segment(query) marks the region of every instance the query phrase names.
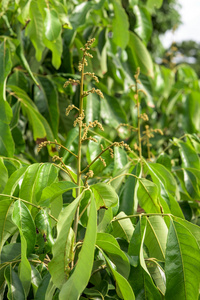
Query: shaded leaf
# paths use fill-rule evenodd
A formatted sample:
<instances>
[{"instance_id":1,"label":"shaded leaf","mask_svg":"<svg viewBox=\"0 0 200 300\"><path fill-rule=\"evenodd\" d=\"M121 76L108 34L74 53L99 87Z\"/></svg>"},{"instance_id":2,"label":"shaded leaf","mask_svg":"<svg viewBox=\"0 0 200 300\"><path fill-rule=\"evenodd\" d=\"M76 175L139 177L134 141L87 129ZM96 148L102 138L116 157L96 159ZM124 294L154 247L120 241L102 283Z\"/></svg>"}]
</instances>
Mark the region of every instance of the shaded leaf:
<instances>
[{"instance_id":1,"label":"shaded leaf","mask_svg":"<svg viewBox=\"0 0 200 300\"><path fill-rule=\"evenodd\" d=\"M9 265L5 270L5 276L8 286L8 291L7 296L9 300L24 300L26 299L23 288L22 284L16 272L13 270L11 265Z\"/></svg>"},{"instance_id":2,"label":"shaded leaf","mask_svg":"<svg viewBox=\"0 0 200 300\"><path fill-rule=\"evenodd\" d=\"M7 169L4 164L3 158L0 157L0 172L1 176L0 187L0 194L3 191L8 179L8 173Z\"/></svg>"}]
</instances>

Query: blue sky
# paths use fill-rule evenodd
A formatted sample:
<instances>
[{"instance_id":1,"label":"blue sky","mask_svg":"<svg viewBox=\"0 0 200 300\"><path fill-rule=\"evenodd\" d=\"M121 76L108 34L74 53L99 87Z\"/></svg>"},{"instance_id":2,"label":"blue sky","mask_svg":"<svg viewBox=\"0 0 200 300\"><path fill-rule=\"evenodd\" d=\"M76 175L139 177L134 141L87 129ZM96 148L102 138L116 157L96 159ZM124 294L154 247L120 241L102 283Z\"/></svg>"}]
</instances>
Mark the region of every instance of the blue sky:
<instances>
[{"instance_id":1,"label":"blue sky","mask_svg":"<svg viewBox=\"0 0 200 300\"><path fill-rule=\"evenodd\" d=\"M169 47L173 41L175 41L179 42L185 40L194 40L200 43L200 0L178 0L182 7L180 10L182 21L183 24L179 26L179 28L173 33L169 30L162 39L162 41L165 47Z\"/></svg>"}]
</instances>

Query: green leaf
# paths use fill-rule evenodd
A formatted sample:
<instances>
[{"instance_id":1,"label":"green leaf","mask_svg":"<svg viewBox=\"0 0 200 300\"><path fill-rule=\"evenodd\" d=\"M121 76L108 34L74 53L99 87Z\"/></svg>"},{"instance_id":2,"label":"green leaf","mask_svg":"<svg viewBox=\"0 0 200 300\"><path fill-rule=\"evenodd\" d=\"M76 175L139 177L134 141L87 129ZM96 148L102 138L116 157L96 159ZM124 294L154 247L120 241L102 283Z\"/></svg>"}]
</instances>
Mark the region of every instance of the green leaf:
<instances>
[{"instance_id":1,"label":"green leaf","mask_svg":"<svg viewBox=\"0 0 200 300\"><path fill-rule=\"evenodd\" d=\"M49 284L50 279L51 277L49 272L47 273L46 273L39 285L34 299L37 300L45 299L46 291Z\"/></svg>"},{"instance_id":2,"label":"green leaf","mask_svg":"<svg viewBox=\"0 0 200 300\"><path fill-rule=\"evenodd\" d=\"M5 276L8 286L8 291L7 296L9 300L24 300L26 299L23 288L22 284L17 274L12 268L11 263L5 270Z\"/></svg>"},{"instance_id":3,"label":"green leaf","mask_svg":"<svg viewBox=\"0 0 200 300\"><path fill-rule=\"evenodd\" d=\"M3 192L4 194L9 195L13 195L16 189L19 184L19 183L22 179L23 178L26 171L27 167L23 167L12 173L12 174L8 180ZM3 197L2 195L0 199L5 199L4 195Z\"/></svg>"},{"instance_id":4,"label":"green leaf","mask_svg":"<svg viewBox=\"0 0 200 300\"><path fill-rule=\"evenodd\" d=\"M78 261L76 265L75 269L73 273L69 279L63 286L59 295L59 299L62 300L69 299L74 300L78 299L83 291L87 285L91 275L93 264L95 245L96 240L97 222L97 215L95 202L91 193L91 201L87 227L82 247L78 257Z\"/></svg>"},{"instance_id":5,"label":"green leaf","mask_svg":"<svg viewBox=\"0 0 200 300\"><path fill-rule=\"evenodd\" d=\"M120 197L120 211L122 211L126 213L127 214L132 214L136 213L138 205L137 192L139 184L137 178L136 178L132 176L128 176L128 178L125 183L121 192ZM139 162L134 168L131 174L135 175L138 177L142 176L141 175L141 165Z\"/></svg>"},{"instance_id":6,"label":"green leaf","mask_svg":"<svg viewBox=\"0 0 200 300\"><path fill-rule=\"evenodd\" d=\"M20 232L21 238L23 237L25 241L26 248L24 252L26 252L28 256L34 249L36 238L36 230L34 222L30 213L27 207L21 200L17 200L14 204L13 215L12 217L13 221L17 226Z\"/></svg>"},{"instance_id":7,"label":"green leaf","mask_svg":"<svg viewBox=\"0 0 200 300\"><path fill-rule=\"evenodd\" d=\"M58 219L57 228L57 238L52 248L53 258L49 264L49 270L51 274L53 282L60 289L67 279L67 275L65 271L69 263L68 258L66 256L67 242L69 238L70 228L76 212L78 206L85 193L84 191L79 197L78 197L63 210L60 214Z\"/></svg>"},{"instance_id":8,"label":"green leaf","mask_svg":"<svg viewBox=\"0 0 200 300\"><path fill-rule=\"evenodd\" d=\"M137 67L140 67L141 73L142 73L151 77L155 76L154 75L153 68L153 63L149 53L142 42L133 32L129 32L129 42L127 47L128 61L128 67L130 68L130 72L133 74L136 70Z\"/></svg>"},{"instance_id":9,"label":"green leaf","mask_svg":"<svg viewBox=\"0 0 200 300\"><path fill-rule=\"evenodd\" d=\"M199 248L195 239L188 229L179 223L175 221L171 221L169 231L167 242L166 253L165 271L166 273L166 291L165 298L166 300L185 299L189 300L198 299L199 291L200 269L200 257Z\"/></svg>"},{"instance_id":10,"label":"green leaf","mask_svg":"<svg viewBox=\"0 0 200 300\"><path fill-rule=\"evenodd\" d=\"M96 184L91 186L96 202L97 210L102 207L105 208L107 208L115 206L118 202L118 196L113 187L107 184L103 183L98 183Z\"/></svg>"},{"instance_id":11,"label":"green leaf","mask_svg":"<svg viewBox=\"0 0 200 300\"><path fill-rule=\"evenodd\" d=\"M13 157L14 153L14 148L15 150L13 138L11 133L9 125L5 123L0 120L0 155L7 157Z\"/></svg>"},{"instance_id":12,"label":"green leaf","mask_svg":"<svg viewBox=\"0 0 200 300\"><path fill-rule=\"evenodd\" d=\"M1 127L2 127L1 123L9 124L11 120L12 116L12 112L11 108L6 100L6 81L7 77L11 71L12 65L10 54L10 52L6 44L6 41L5 41L0 44L0 118L1 122L0 123ZM1 129L0 131L0 137L1 135Z\"/></svg>"},{"instance_id":13,"label":"green leaf","mask_svg":"<svg viewBox=\"0 0 200 300\"><path fill-rule=\"evenodd\" d=\"M16 227L14 223L12 222L12 218L13 202L9 200L1 200L0 203L0 216L1 214L0 223L0 252L6 240L13 234L16 229Z\"/></svg>"},{"instance_id":14,"label":"green leaf","mask_svg":"<svg viewBox=\"0 0 200 300\"><path fill-rule=\"evenodd\" d=\"M61 33L60 33L58 37L55 41L52 42L47 39L44 39L44 43L46 47L50 49L52 52L52 62L53 66L57 69L60 67L61 63L61 57L63 49L63 47Z\"/></svg>"},{"instance_id":15,"label":"green leaf","mask_svg":"<svg viewBox=\"0 0 200 300\"><path fill-rule=\"evenodd\" d=\"M59 121L59 111L58 100L58 96L57 92L53 83L49 78L42 76L38 76L37 78L40 85L40 88L36 88L35 91L35 102L40 112L46 119L50 125L51 127L55 137L57 137Z\"/></svg>"},{"instance_id":16,"label":"green leaf","mask_svg":"<svg viewBox=\"0 0 200 300\"><path fill-rule=\"evenodd\" d=\"M147 44L151 36L152 32L152 27L151 16L147 9L145 7L141 6L135 5L133 10L136 17L136 23L134 29L134 30L137 34L144 42L146 44Z\"/></svg>"},{"instance_id":17,"label":"green leaf","mask_svg":"<svg viewBox=\"0 0 200 300\"><path fill-rule=\"evenodd\" d=\"M48 214L46 210L40 210L37 214L35 218L35 224L38 231L43 237L47 242L50 247L54 244L54 240L52 235L51 226L50 216Z\"/></svg>"},{"instance_id":18,"label":"green leaf","mask_svg":"<svg viewBox=\"0 0 200 300\"><path fill-rule=\"evenodd\" d=\"M139 184L137 192L138 201L140 206L147 212L153 213L154 212L160 213L161 211L161 210L158 198L158 188L156 184L144 178L140 178L139 180Z\"/></svg>"},{"instance_id":19,"label":"green leaf","mask_svg":"<svg viewBox=\"0 0 200 300\"><path fill-rule=\"evenodd\" d=\"M118 237L123 238L129 242L130 242L134 229L133 225L131 221L123 211L122 211L115 217L114 222L112 222L113 229L112 234L116 237ZM121 219L119 218L125 218L123 219L119 220Z\"/></svg>"},{"instance_id":20,"label":"green leaf","mask_svg":"<svg viewBox=\"0 0 200 300\"><path fill-rule=\"evenodd\" d=\"M200 201L200 193L197 179L194 173L192 171L191 172L192 168L189 168L190 170L186 169L183 169L184 179L185 185L188 193L191 197L191 198L195 199L199 199Z\"/></svg>"},{"instance_id":21,"label":"green leaf","mask_svg":"<svg viewBox=\"0 0 200 300\"><path fill-rule=\"evenodd\" d=\"M182 160L182 166L187 168L188 167L193 168L200 169L200 160L198 156L198 155L193 147L187 143L179 140L178 139L174 139L174 140L177 144L179 148L180 155Z\"/></svg>"},{"instance_id":22,"label":"green leaf","mask_svg":"<svg viewBox=\"0 0 200 300\"><path fill-rule=\"evenodd\" d=\"M154 6L158 9L162 6L163 0L147 0L147 3L146 4L148 8L153 9L154 7Z\"/></svg>"},{"instance_id":23,"label":"green leaf","mask_svg":"<svg viewBox=\"0 0 200 300\"><path fill-rule=\"evenodd\" d=\"M191 133L198 132L200 127L200 117L199 119L200 111L200 93L196 91L190 91L192 92L187 95L185 106L184 120L183 125L187 132Z\"/></svg>"},{"instance_id":24,"label":"green leaf","mask_svg":"<svg viewBox=\"0 0 200 300\"><path fill-rule=\"evenodd\" d=\"M159 164L153 163L148 163L145 161L146 166L147 166L152 179L156 184L159 189L159 193L161 197L160 200L163 210L166 213L173 212L171 213L175 215L184 218L183 214L180 208L178 203L175 199L174 196L176 196L176 184L175 180L170 172L163 166Z\"/></svg>"},{"instance_id":25,"label":"green leaf","mask_svg":"<svg viewBox=\"0 0 200 300\"><path fill-rule=\"evenodd\" d=\"M42 278L39 271L38 272L37 268L32 265L31 266L31 282L34 294L35 295L37 291L39 285L42 279Z\"/></svg>"},{"instance_id":26,"label":"green leaf","mask_svg":"<svg viewBox=\"0 0 200 300\"><path fill-rule=\"evenodd\" d=\"M188 229L192 235L193 235L197 242L200 248L200 227L188 221L181 218L180 218L173 216L174 220L176 221Z\"/></svg>"},{"instance_id":27,"label":"green leaf","mask_svg":"<svg viewBox=\"0 0 200 300\"><path fill-rule=\"evenodd\" d=\"M161 296L159 292L155 286L146 265L144 258L144 252L143 248L146 228L146 217L142 217L139 221L136 226L129 245L128 253L131 258L131 269L129 278L129 282L134 290L135 295L137 299L141 299L150 300L148 299L157 300L161 300Z\"/></svg>"},{"instance_id":28,"label":"green leaf","mask_svg":"<svg viewBox=\"0 0 200 300\"><path fill-rule=\"evenodd\" d=\"M16 52L20 59L22 63L25 68L36 85L39 85L35 77L32 72L30 67L24 54L23 43L21 31L21 27L20 29L18 25L17 30L17 36L19 43L18 47L16 48ZM30 4L30 1L29 2Z\"/></svg>"},{"instance_id":29,"label":"green leaf","mask_svg":"<svg viewBox=\"0 0 200 300\"><path fill-rule=\"evenodd\" d=\"M114 18L112 22L113 34L113 41L115 44L123 49L125 49L128 43L129 37L129 31L128 33L129 26L128 17L123 7L122 6L121 2L117 1L112 1L114 9Z\"/></svg>"},{"instance_id":30,"label":"green leaf","mask_svg":"<svg viewBox=\"0 0 200 300\"><path fill-rule=\"evenodd\" d=\"M102 253L105 258L106 262L109 267L114 278L116 283L116 289L118 296L122 299L124 299L135 300L135 296L131 287L127 280L120 274L115 270L109 259L103 251L102 252Z\"/></svg>"},{"instance_id":31,"label":"green leaf","mask_svg":"<svg viewBox=\"0 0 200 300\"><path fill-rule=\"evenodd\" d=\"M20 266L19 277L22 283L26 296L28 295L31 283L31 267L27 257L33 250L35 245L36 237L36 229L33 220L29 211L25 204L24 205L22 201L18 200L14 203L13 215L12 216L13 221L17 226L19 230L20 234L21 244L21 261Z\"/></svg>"},{"instance_id":32,"label":"green leaf","mask_svg":"<svg viewBox=\"0 0 200 300\"><path fill-rule=\"evenodd\" d=\"M39 204L43 206L47 205L59 196L63 194L65 192L72 189L77 188L77 186L75 183L71 182L64 181L60 181L60 182L53 183L49 186L48 186L43 190L41 198L39 202Z\"/></svg>"},{"instance_id":33,"label":"green leaf","mask_svg":"<svg viewBox=\"0 0 200 300\"><path fill-rule=\"evenodd\" d=\"M25 31L26 35L28 35L36 51L36 58L39 62L42 58L42 54L45 47L43 40L43 30L44 32L43 18L39 8L38 1L34 0L32 0L30 4L29 12L30 16L30 21L27 26Z\"/></svg>"},{"instance_id":34,"label":"green leaf","mask_svg":"<svg viewBox=\"0 0 200 300\"><path fill-rule=\"evenodd\" d=\"M122 169L128 162L128 160L127 155L125 150L119 147L114 147L114 166L113 175L114 177L117 172L117 171Z\"/></svg>"},{"instance_id":35,"label":"green leaf","mask_svg":"<svg viewBox=\"0 0 200 300\"><path fill-rule=\"evenodd\" d=\"M150 216L147 220L147 225L145 239L145 244L147 247L149 251L149 257L154 258L155 258L161 261L165 261L165 252L167 239L168 229L164 220L161 216Z\"/></svg>"},{"instance_id":36,"label":"green leaf","mask_svg":"<svg viewBox=\"0 0 200 300\"><path fill-rule=\"evenodd\" d=\"M107 233L101 234L103 233L98 233L96 242L97 246L101 248L108 256L110 260L114 263L117 269L117 273L118 272L124 277L125 277L127 280L129 275L130 269L129 261L127 257L121 249L116 241L113 236Z\"/></svg>"},{"instance_id":37,"label":"green leaf","mask_svg":"<svg viewBox=\"0 0 200 300\"><path fill-rule=\"evenodd\" d=\"M44 25L45 31L44 29L45 36L49 41L53 41L57 39L60 34L62 27L60 21L59 21L57 12L54 10L50 10L49 8L45 8L46 16L44 21Z\"/></svg>"},{"instance_id":38,"label":"green leaf","mask_svg":"<svg viewBox=\"0 0 200 300\"><path fill-rule=\"evenodd\" d=\"M85 24L86 20L86 18L92 7L92 3L90 2L84 2L80 4L75 6L75 10L74 8L72 15L70 17L70 23L72 24L73 30L75 30L79 27Z\"/></svg>"},{"instance_id":39,"label":"green leaf","mask_svg":"<svg viewBox=\"0 0 200 300\"><path fill-rule=\"evenodd\" d=\"M158 262L153 260L149 260L148 262L147 260L147 267L149 272L155 283L157 287L164 297L164 296L166 289L166 280L164 271Z\"/></svg>"},{"instance_id":40,"label":"green leaf","mask_svg":"<svg viewBox=\"0 0 200 300\"><path fill-rule=\"evenodd\" d=\"M125 123L127 122L127 118L125 113L122 107L118 101L118 100L104 93L104 99L100 102L101 106L101 117L104 121L107 124L112 127L116 129L120 123Z\"/></svg>"},{"instance_id":41,"label":"green leaf","mask_svg":"<svg viewBox=\"0 0 200 300\"><path fill-rule=\"evenodd\" d=\"M3 191L8 180L8 173L7 169L4 164L3 158L0 157L0 172L1 176L0 187L0 194Z\"/></svg>"}]
</instances>

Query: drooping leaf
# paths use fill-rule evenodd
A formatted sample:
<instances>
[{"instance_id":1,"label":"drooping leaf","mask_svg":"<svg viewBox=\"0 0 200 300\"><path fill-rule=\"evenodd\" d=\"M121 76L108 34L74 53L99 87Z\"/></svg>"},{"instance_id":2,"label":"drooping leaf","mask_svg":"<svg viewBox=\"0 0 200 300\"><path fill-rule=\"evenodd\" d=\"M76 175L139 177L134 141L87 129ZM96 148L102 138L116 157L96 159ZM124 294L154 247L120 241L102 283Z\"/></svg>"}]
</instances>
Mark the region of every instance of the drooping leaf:
<instances>
[{"instance_id":1,"label":"drooping leaf","mask_svg":"<svg viewBox=\"0 0 200 300\"><path fill-rule=\"evenodd\" d=\"M191 133L198 132L200 127L200 117L199 119L200 111L200 93L196 91L192 90L191 93L188 94L186 100L184 118L185 122L183 122L183 125L187 132Z\"/></svg>"},{"instance_id":2,"label":"drooping leaf","mask_svg":"<svg viewBox=\"0 0 200 300\"><path fill-rule=\"evenodd\" d=\"M152 59L151 59L150 55L142 42L133 32L129 32L129 42L127 47L128 59L128 66L130 69L130 73L131 71L133 75L138 67L140 67L141 73L142 73L151 77L153 77L154 76Z\"/></svg>"},{"instance_id":3,"label":"drooping leaf","mask_svg":"<svg viewBox=\"0 0 200 300\"><path fill-rule=\"evenodd\" d=\"M38 231L42 236L44 238L45 242L47 242L50 247L54 244L54 240L53 239L51 227L50 218L46 210L40 210L37 214L35 218L35 224Z\"/></svg>"},{"instance_id":4,"label":"drooping leaf","mask_svg":"<svg viewBox=\"0 0 200 300\"><path fill-rule=\"evenodd\" d=\"M43 22L43 18L38 5L38 1L34 0L32 2L31 0L29 11L31 21L29 23L26 28L26 35L28 35L33 44L34 47L36 51L36 58L39 62L41 60L43 51L45 47L43 40L43 33L44 27Z\"/></svg>"},{"instance_id":5,"label":"drooping leaf","mask_svg":"<svg viewBox=\"0 0 200 300\"><path fill-rule=\"evenodd\" d=\"M194 148L186 142L181 141L177 139L174 139L177 144L178 144L179 150L181 156L182 162L183 167L188 167L193 168L200 169L200 160Z\"/></svg>"},{"instance_id":6,"label":"drooping leaf","mask_svg":"<svg viewBox=\"0 0 200 300\"><path fill-rule=\"evenodd\" d=\"M42 281L42 278L40 273L37 269L37 268L32 265L31 266L31 282L34 294L35 295L39 286L41 281Z\"/></svg>"},{"instance_id":7,"label":"drooping leaf","mask_svg":"<svg viewBox=\"0 0 200 300\"><path fill-rule=\"evenodd\" d=\"M57 238L52 248L53 258L49 264L49 270L51 274L53 282L60 289L67 279L67 274L65 273L66 267L67 267L69 262L68 259L65 254L66 254L66 248L69 234L72 222L74 218L75 213L80 202L84 195L84 192L71 203L60 213L57 225Z\"/></svg>"},{"instance_id":8,"label":"drooping leaf","mask_svg":"<svg viewBox=\"0 0 200 300\"><path fill-rule=\"evenodd\" d=\"M143 248L144 244L144 240L146 232L146 218L144 217L139 220L136 226L129 245L128 253L131 259L131 267L129 279L129 282L135 294L136 298L147 299L145 300L151 299L162 300L161 296L159 292L155 286L146 265L144 258L144 253Z\"/></svg>"},{"instance_id":9,"label":"drooping leaf","mask_svg":"<svg viewBox=\"0 0 200 300\"><path fill-rule=\"evenodd\" d=\"M118 196L113 187L107 184L103 183L98 183L96 184L91 186L92 191L93 191L96 202L97 210L101 207L107 208L115 206L118 202Z\"/></svg>"},{"instance_id":10,"label":"drooping leaf","mask_svg":"<svg viewBox=\"0 0 200 300\"><path fill-rule=\"evenodd\" d=\"M181 299L193 300L198 298L199 292L200 268L200 253L198 245L195 238L186 227L175 221L171 221L170 224L169 232L167 241L166 254L165 270L166 274L166 291L165 298L166 300Z\"/></svg>"},{"instance_id":11,"label":"drooping leaf","mask_svg":"<svg viewBox=\"0 0 200 300\"><path fill-rule=\"evenodd\" d=\"M51 127L55 137L57 138L58 126L59 120L59 116L58 97L57 92L53 83L49 78L42 76L38 76L38 81L40 84L40 88L36 88L35 95L35 102L41 114L45 115L44 116L47 120Z\"/></svg>"},{"instance_id":12,"label":"drooping leaf","mask_svg":"<svg viewBox=\"0 0 200 300\"><path fill-rule=\"evenodd\" d=\"M11 120L12 116L12 111L10 106L6 100L6 93L5 95L6 89L6 80L11 70L12 65L9 48L8 47L6 41L5 41L0 44L0 117L1 123L9 124ZM1 131L0 129L0 133L1 135Z\"/></svg>"},{"instance_id":13,"label":"drooping leaf","mask_svg":"<svg viewBox=\"0 0 200 300\"><path fill-rule=\"evenodd\" d=\"M39 285L34 299L36 300L45 299L46 291L51 277L49 272L47 273L46 273Z\"/></svg>"},{"instance_id":14,"label":"drooping leaf","mask_svg":"<svg viewBox=\"0 0 200 300\"><path fill-rule=\"evenodd\" d=\"M152 28L151 16L150 14L146 8L142 6L135 5L134 8L134 13L136 17L136 23L134 29L134 30L138 35L145 43L146 45L149 40L150 36L151 38Z\"/></svg>"},{"instance_id":15,"label":"drooping leaf","mask_svg":"<svg viewBox=\"0 0 200 300\"><path fill-rule=\"evenodd\" d=\"M0 120L0 155L7 157L13 157L14 153L14 148L15 150L13 138L11 133L9 125L5 123Z\"/></svg>"},{"instance_id":16,"label":"drooping leaf","mask_svg":"<svg viewBox=\"0 0 200 300\"><path fill-rule=\"evenodd\" d=\"M11 219L13 207L13 201L9 200L1 200L0 203L0 216L1 214L0 223L0 252L6 240L13 234L16 229L16 225L12 222L12 217Z\"/></svg>"},{"instance_id":17,"label":"drooping leaf","mask_svg":"<svg viewBox=\"0 0 200 300\"><path fill-rule=\"evenodd\" d=\"M13 221L17 226L19 230L20 234L21 242L21 257L20 270L19 277L22 283L26 296L28 295L31 283L31 267L27 257L33 250L35 245L36 237L36 228L30 213L27 207L22 201L18 200L14 203L13 215L12 216Z\"/></svg>"},{"instance_id":18,"label":"drooping leaf","mask_svg":"<svg viewBox=\"0 0 200 300\"><path fill-rule=\"evenodd\" d=\"M130 269L130 267L128 259L126 255L122 251L119 246L115 239L112 235L104 233L98 233L97 238L96 244L106 253L111 261L115 264L117 271L118 272L124 277L127 279L129 275Z\"/></svg>"},{"instance_id":19,"label":"drooping leaf","mask_svg":"<svg viewBox=\"0 0 200 300\"><path fill-rule=\"evenodd\" d=\"M23 287L21 282L19 278L17 273L15 272L10 264L5 270L5 276L8 286L8 291L7 296L9 300L24 300L26 299Z\"/></svg>"},{"instance_id":20,"label":"drooping leaf","mask_svg":"<svg viewBox=\"0 0 200 300\"><path fill-rule=\"evenodd\" d=\"M123 49L125 49L128 43L129 37L129 31L128 33L129 26L128 17L125 11L120 2L116 1L112 1L114 9L114 18L112 23L113 33L113 40L115 44Z\"/></svg>"},{"instance_id":21,"label":"drooping leaf","mask_svg":"<svg viewBox=\"0 0 200 300\"><path fill-rule=\"evenodd\" d=\"M139 183L138 182L137 178L136 178L132 176L128 176L128 178L126 181L122 191L121 190L120 199L120 210L126 213L127 214L131 214L136 213L138 205L137 192ZM141 175L141 164L137 164L133 170L131 174L135 175L138 177L142 176Z\"/></svg>"},{"instance_id":22,"label":"drooping leaf","mask_svg":"<svg viewBox=\"0 0 200 300\"><path fill-rule=\"evenodd\" d=\"M87 285L90 277L93 265L94 254L96 238L97 215L95 202L91 193L91 201L87 227L82 247L78 257L78 261L76 265L75 269L73 273L69 279L63 286L60 293L59 298L62 300L69 298L75 300L79 298L81 293ZM87 266L87 268L84 267Z\"/></svg>"},{"instance_id":23,"label":"drooping leaf","mask_svg":"<svg viewBox=\"0 0 200 300\"><path fill-rule=\"evenodd\" d=\"M111 263L109 259L105 253L103 251L102 253L105 259L107 264L109 267L114 278L116 282L116 291L118 295L121 299L126 299L135 300L135 296L131 287L128 281L119 273L115 270L113 265Z\"/></svg>"},{"instance_id":24,"label":"drooping leaf","mask_svg":"<svg viewBox=\"0 0 200 300\"><path fill-rule=\"evenodd\" d=\"M150 216L147 220L147 225L145 239L145 244L147 247L149 251L149 256L153 258L155 258L162 261L165 261L165 252L167 239L168 229L166 224L162 216Z\"/></svg>"},{"instance_id":25,"label":"drooping leaf","mask_svg":"<svg viewBox=\"0 0 200 300\"><path fill-rule=\"evenodd\" d=\"M113 175L114 177L117 172L117 171L122 169L126 164L127 166L128 160L127 155L125 150L121 148L117 147L114 147L114 166Z\"/></svg>"},{"instance_id":26,"label":"drooping leaf","mask_svg":"<svg viewBox=\"0 0 200 300\"><path fill-rule=\"evenodd\" d=\"M50 10L49 8L45 8L46 16L44 21L44 25L45 31L44 30L45 36L49 41L53 41L57 39L62 29L61 24L58 18L58 14L57 14L56 10Z\"/></svg>"},{"instance_id":27,"label":"drooping leaf","mask_svg":"<svg viewBox=\"0 0 200 300\"><path fill-rule=\"evenodd\" d=\"M0 194L3 191L8 179L8 173L7 169L4 164L3 158L0 158L0 172L1 176L0 187Z\"/></svg>"}]
</instances>

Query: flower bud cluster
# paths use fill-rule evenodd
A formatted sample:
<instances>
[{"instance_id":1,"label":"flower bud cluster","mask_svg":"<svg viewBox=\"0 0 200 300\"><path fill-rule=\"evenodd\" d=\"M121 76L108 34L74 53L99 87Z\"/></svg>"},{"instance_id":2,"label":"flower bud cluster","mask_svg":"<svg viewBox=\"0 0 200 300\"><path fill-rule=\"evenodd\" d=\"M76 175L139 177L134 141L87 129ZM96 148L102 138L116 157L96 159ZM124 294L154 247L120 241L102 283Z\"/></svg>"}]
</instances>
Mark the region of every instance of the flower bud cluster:
<instances>
[{"instance_id":1,"label":"flower bud cluster","mask_svg":"<svg viewBox=\"0 0 200 300\"><path fill-rule=\"evenodd\" d=\"M89 75L91 77L98 83L99 81L96 75L94 74L96 73L86 72L85 71L84 75Z\"/></svg>"},{"instance_id":2,"label":"flower bud cluster","mask_svg":"<svg viewBox=\"0 0 200 300\"><path fill-rule=\"evenodd\" d=\"M91 137L87 138L87 136L89 128L93 128L97 126L98 126L98 128L102 131L104 131L104 129L101 123L99 122L97 121L99 120L94 120L96 121L91 122L91 120L87 126L85 122L83 125L84 129L83 135L81 141L83 141L87 139L92 140L96 142L97 142L97 140Z\"/></svg>"},{"instance_id":3,"label":"flower bud cluster","mask_svg":"<svg viewBox=\"0 0 200 300\"><path fill-rule=\"evenodd\" d=\"M104 98L103 93L98 89L92 88L91 90L85 91L83 92L82 97L87 97L90 93L94 93L98 94L101 98Z\"/></svg>"},{"instance_id":4,"label":"flower bud cluster","mask_svg":"<svg viewBox=\"0 0 200 300\"><path fill-rule=\"evenodd\" d=\"M76 80L71 78L69 78L65 83L63 87L65 88L66 87L70 84L79 84L80 86L80 80Z\"/></svg>"}]
</instances>

